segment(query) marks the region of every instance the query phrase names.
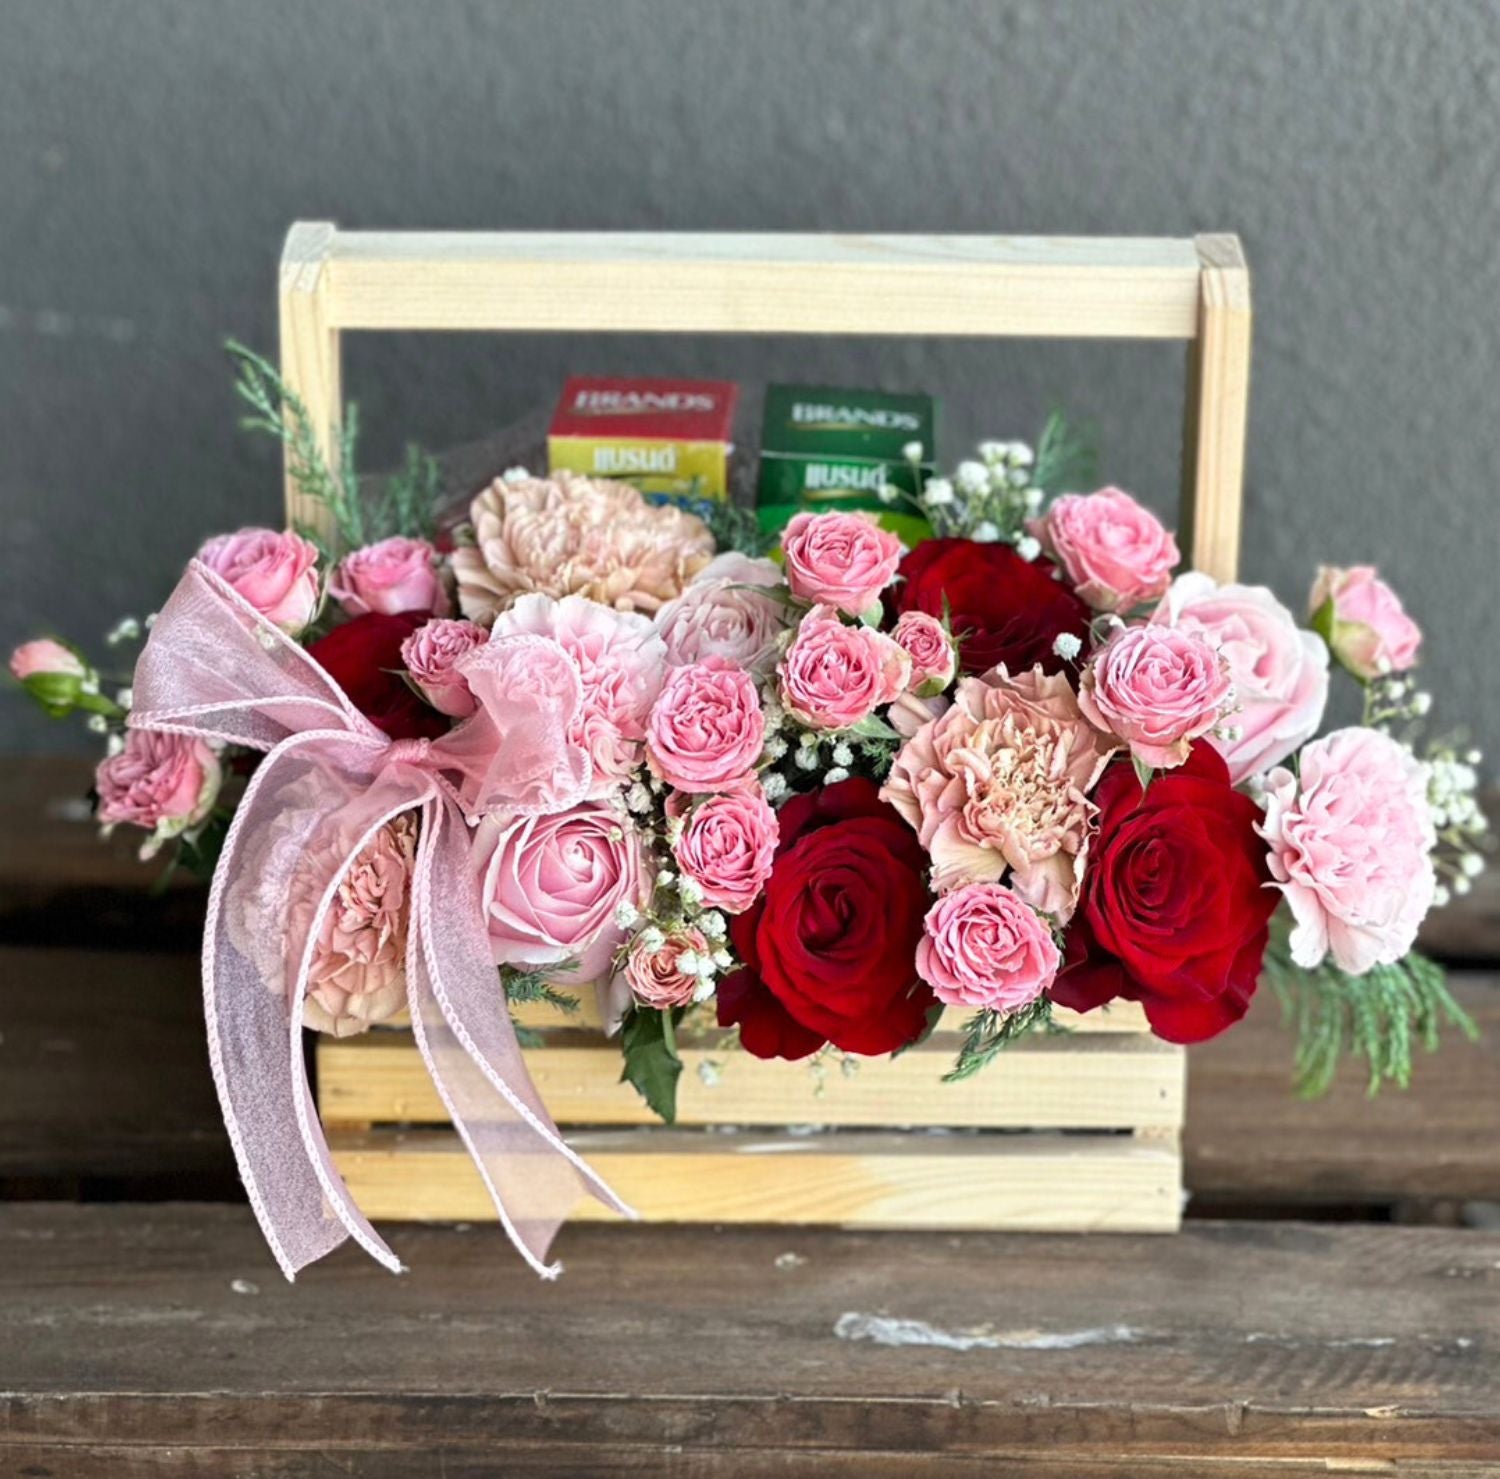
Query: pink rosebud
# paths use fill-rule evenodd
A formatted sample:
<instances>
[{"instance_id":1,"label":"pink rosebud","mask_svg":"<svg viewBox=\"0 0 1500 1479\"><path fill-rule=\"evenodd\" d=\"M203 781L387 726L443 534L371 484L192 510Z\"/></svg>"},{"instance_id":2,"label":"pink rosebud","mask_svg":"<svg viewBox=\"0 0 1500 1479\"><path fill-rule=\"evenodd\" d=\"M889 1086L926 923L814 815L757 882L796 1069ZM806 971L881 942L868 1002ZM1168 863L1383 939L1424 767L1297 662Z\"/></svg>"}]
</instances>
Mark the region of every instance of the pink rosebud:
<instances>
[{"instance_id":1,"label":"pink rosebud","mask_svg":"<svg viewBox=\"0 0 1500 1479\"><path fill-rule=\"evenodd\" d=\"M22 682L34 677L49 676L84 678L88 670L74 652L56 640L45 638L29 641L15 648L9 659L9 670L13 677Z\"/></svg>"},{"instance_id":2,"label":"pink rosebud","mask_svg":"<svg viewBox=\"0 0 1500 1479\"><path fill-rule=\"evenodd\" d=\"M694 999L701 983L698 974L683 969L684 957L702 957L711 954L711 948L703 934L696 928L688 927L667 936L663 944L654 951L646 949L640 934L633 941L626 959L624 975L636 999L648 1008L667 1009L689 1005Z\"/></svg>"},{"instance_id":3,"label":"pink rosebud","mask_svg":"<svg viewBox=\"0 0 1500 1479\"><path fill-rule=\"evenodd\" d=\"M760 675L774 663L777 640L789 622L786 602L762 593L763 589L781 585L782 573L772 562L729 551L714 558L679 596L662 607L655 616L656 633L666 642L667 662L675 667L716 655Z\"/></svg>"},{"instance_id":4,"label":"pink rosebud","mask_svg":"<svg viewBox=\"0 0 1500 1479\"><path fill-rule=\"evenodd\" d=\"M247 527L235 533L213 537L200 548L196 557L227 582L250 606L289 635L296 636L307 626L319 604L319 589L316 546L294 533Z\"/></svg>"},{"instance_id":5,"label":"pink rosebud","mask_svg":"<svg viewBox=\"0 0 1500 1479\"><path fill-rule=\"evenodd\" d=\"M1009 888L995 883L971 883L942 896L925 916L923 937L917 946L916 969L943 1004L1009 1014L1035 1000L1052 984L1060 964L1059 952L1049 929L1038 914Z\"/></svg>"},{"instance_id":6,"label":"pink rosebud","mask_svg":"<svg viewBox=\"0 0 1500 1479\"><path fill-rule=\"evenodd\" d=\"M758 785L748 785L740 789L712 796L691 810L675 847L675 857L684 876L699 885L704 903L734 913L742 912L756 900L770 875L779 835L777 818Z\"/></svg>"},{"instance_id":7,"label":"pink rosebud","mask_svg":"<svg viewBox=\"0 0 1500 1479\"><path fill-rule=\"evenodd\" d=\"M1370 565L1343 568L1320 566L1310 595L1309 612L1315 628L1324 635L1335 657L1346 669L1364 681L1410 669L1417 660L1423 633L1406 612L1399 598Z\"/></svg>"},{"instance_id":8,"label":"pink rosebud","mask_svg":"<svg viewBox=\"0 0 1500 1479\"><path fill-rule=\"evenodd\" d=\"M488 633L473 622L454 619L433 619L407 637L401 647L402 660L413 681L430 704L442 713L460 719L473 713L478 704L466 679L457 669L458 662L470 652L488 642Z\"/></svg>"},{"instance_id":9,"label":"pink rosebud","mask_svg":"<svg viewBox=\"0 0 1500 1479\"><path fill-rule=\"evenodd\" d=\"M892 638L910 656L912 667L911 688L920 697L931 697L942 692L955 677L957 656L952 639L941 621L922 611L912 610L901 615L892 632Z\"/></svg>"},{"instance_id":10,"label":"pink rosebud","mask_svg":"<svg viewBox=\"0 0 1500 1479\"><path fill-rule=\"evenodd\" d=\"M408 612L426 612L436 616L447 616L452 606L437 567L437 550L425 540L395 536L357 550L345 556L331 575L329 593L351 617L371 613L396 615Z\"/></svg>"},{"instance_id":11,"label":"pink rosebud","mask_svg":"<svg viewBox=\"0 0 1500 1479\"><path fill-rule=\"evenodd\" d=\"M871 608L895 575L904 550L898 536L880 527L873 514L838 512L818 514L805 512L794 515L783 532L782 545L788 586L796 597L817 604L833 606L854 617Z\"/></svg>"},{"instance_id":12,"label":"pink rosebud","mask_svg":"<svg viewBox=\"0 0 1500 1479\"><path fill-rule=\"evenodd\" d=\"M1028 521L1027 529L1059 563L1080 597L1098 611L1126 611L1142 603L1158 599L1169 586L1172 571L1182 558L1174 537L1153 514L1121 489L1109 487L1088 495L1066 494L1056 499L1042 517Z\"/></svg>"},{"instance_id":13,"label":"pink rosebud","mask_svg":"<svg viewBox=\"0 0 1500 1479\"><path fill-rule=\"evenodd\" d=\"M1187 758L1193 740L1203 736L1219 722L1234 693L1226 661L1209 641L1195 632L1155 624L1122 629L1094 654L1082 675L1078 707L1090 722L1125 741L1136 760L1158 769L1176 768Z\"/></svg>"},{"instance_id":14,"label":"pink rosebud","mask_svg":"<svg viewBox=\"0 0 1500 1479\"><path fill-rule=\"evenodd\" d=\"M221 783L221 768L217 755L201 740L176 734L134 729L127 731L123 750L100 763L95 773L99 820L107 825L126 823L151 831L153 836L142 849L143 856L151 856L164 841L203 821L211 811Z\"/></svg>"},{"instance_id":15,"label":"pink rosebud","mask_svg":"<svg viewBox=\"0 0 1500 1479\"><path fill-rule=\"evenodd\" d=\"M720 658L711 657L703 661L671 670L651 711L647 727L647 756L652 773L679 789L693 794L729 789L747 777L759 757L764 739L764 718L751 674Z\"/></svg>"},{"instance_id":16,"label":"pink rosebud","mask_svg":"<svg viewBox=\"0 0 1500 1479\"><path fill-rule=\"evenodd\" d=\"M880 707L892 703L908 686L913 664L905 651L888 636L869 627L846 625L831 606L816 606L803 619L780 665L780 691L785 708L802 724L818 729L839 730L853 727Z\"/></svg>"},{"instance_id":17,"label":"pink rosebud","mask_svg":"<svg viewBox=\"0 0 1500 1479\"><path fill-rule=\"evenodd\" d=\"M1405 956L1434 898L1436 878L1430 854L1436 840L1421 767L1409 751L1392 738L1369 728L1340 729L1302 748L1297 775L1281 767L1267 775L1265 820L1258 830L1270 845L1269 867L1289 905L1296 923L1289 940L1294 961L1305 968L1315 968L1329 953L1340 968L1356 976Z\"/></svg>"}]
</instances>

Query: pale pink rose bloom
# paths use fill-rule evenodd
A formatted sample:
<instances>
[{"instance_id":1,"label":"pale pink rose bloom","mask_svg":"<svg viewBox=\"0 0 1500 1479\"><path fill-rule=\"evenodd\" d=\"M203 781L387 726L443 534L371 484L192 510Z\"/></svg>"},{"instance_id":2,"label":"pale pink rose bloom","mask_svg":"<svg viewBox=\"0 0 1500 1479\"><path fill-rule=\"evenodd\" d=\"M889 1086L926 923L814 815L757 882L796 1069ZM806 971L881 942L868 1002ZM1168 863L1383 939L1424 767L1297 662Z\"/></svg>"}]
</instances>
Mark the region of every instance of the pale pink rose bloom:
<instances>
[{"instance_id":1,"label":"pale pink rose bloom","mask_svg":"<svg viewBox=\"0 0 1500 1479\"><path fill-rule=\"evenodd\" d=\"M126 822L154 833L142 850L143 856L150 856L168 839L203 821L211 812L222 782L222 769L216 753L199 738L132 728L126 733L124 749L100 763L95 773L99 820L108 826Z\"/></svg>"},{"instance_id":2,"label":"pale pink rose bloom","mask_svg":"<svg viewBox=\"0 0 1500 1479\"><path fill-rule=\"evenodd\" d=\"M654 951L647 950L638 934L632 943L626 959L623 975L637 1001L650 1008L667 1009L692 1004L701 979L681 968L683 954L705 955L712 950L702 932L692 927L686 927L667 936L662 946Z\"/></svg>"},{"instance_id":3,"label":"pale pink rose bloom","mask_svg":"<svg viewBox=\"0 0 1500 1479\"><path fill-rule=\"evenodd\" d=\"M649 717L647 728L647 760L654 775L683 791L694 794L730 789L748 777L759 757L764 741L764 718L753 678L748 672L718 657L670 670Z\"/></svg>"},{"instance_id":4,"label":"pale pink rose bloom","mask_svg":"<svg viewBox=\"0 0 1500 1479\"><path fill-rule=\"evenodd\" d=\"M758 784L750 784L738 789L710 797L690 810L675 847L675 856L683 876L699 885L704 904L734 913L742 912L756 900L770 875L779 838L778 820Z\"/></svg>"},{"instance_id":5,"label":"pale pink rose bloom","mask_svg":"<svg viewBox=\"0 0 1500 1479\"><path fill-rule=\"evenodd\" d=\"M1290 612L1264 587L1217 583L1206 575L1194 571L1176 578L1151 621L1198 633L1216 646L1227 663L1237 702L1229 721L1241 733L1236 740L1210 734L1209 740L1225 759L1235 785L1279 763L1315 734L1322 720L1329 689L1328 648L1316 634L1299 628Z\"/></svg>"},{"instance_id":6,"label":"pale pink rose bloom","mask_svg":"<svg viewBox=\"0 0 1500 1479\"><path fill-rule=\"evenodd\" d=\"M88 670L74 652L56 640L43 638L29 641L15 648L9 658L9 671L14 678L23 683L31 677L53 675L78 678L86 676Z\"/></svg>"},{"instance_id":7,"label":"pale pink rose bloom","mask_svg":"<svg viewBox=\"0 0 1500 1479\"><path fill-rule=\"evenodd\" d=\"M1169 585L1172 571L1182 558L1174 537L1153 514L1120 488L1109 487L1089 495L1065 494L1055 500L1042 517L1027 521L1027 529L1060 564L1080 598L1099 611L1124 611L1160 597Z\"/></svg>"},{"instance_id":8,"label":"pale pink rose bloom","mask_svg":"<svg viewBox=\"0 0 1500 1479\"><path fill-rule=\"evenodd\" d=\"M1342 568L1323 566L1318 571L1309 599L1309 615L1317 617L1324 606L1331 605L1326 628L1320 619L1319 628L1329 631L1329 644L1341 665L1366 682L1381 675L1406 671L1416 664L1423 633L1405 610L1399 598L1370 565Z\"/></svg>"},{"instance_id":9,"label":"pale pink rose bloom","mask_svg":"<svg viewBox=\"0 0 1500 1479\"><path fill-rule=\"evenodd\" d=\"M1157 625L1123 628L1095 653L1083 671L1078 704L1088 721L1126 741L1136 759L1157 769L1173 769L1187 759L1192 743L1217 725L1235 696L1227 663L1210 641L1197 632Z\"/></svg>"},{"instance_id":10,"label":"pale pink rose bloom","mask_svg":"<svg viewBox=\"0 0 1500 1479\"><path fill-rule=\"evenodd\" d=\"M500 479L476 497L470 509L476 544L458 548L452 556L463 614L486 626L518 596L532 591L556 597L577 594L620 610L652 614L673 598L707 565L714 552L713 538L701 519L672 507L653 507L630 485L560 472L548 478Z\"/></svg>"},{"instance_id":11,"label":"pale pink rose bloom","mask_svg":"<svg viewBox=\"0 0 1500 1479\"><path fill-rule=\"evenodd\" d=\"M318 607L320 595L316 547L294 533L247 527L235 533L212 537L200 549L196 557L228 583L250 606L289 635L296 636L306 627Z\"/></svg>"},{"instance_id":12,"label":"pale pink rose bloom","mask_svg":"<svg viewBox=\"0 0 1500 1479\"><path fill-rule=\"evenodd\" d=\"M418 824L414 813L393 818L365 845L341 879L321 929L311 961L303 1017L305 1026L340 1037L355 1035L394 1015L404 1003L409 884L414 865Z\"/></svg>"},{"instance_id":13,"label":"pale pink rose bloom","mask_svg":"<svg viewBox=\"0 0 1500 1479\"><path fill-rule=\"evenodd\" d=\"M973 882L999 882L1009 871L1011 885L1027 903L1061 921L1070 916L1076 903L1096 807L1087 798L1119 743L1087 723L1065 675L1045 675L1039 667L1012 677L1001 666L980 677L960 680L951 707L924 726L899 750L881 795L912 825L932 859L935 886L942 891Z\"/></svg>"},{"instance_id":14,"label":"pale pink rose bloom","mask_svg":"<svg viewBox=\"0 0 1500 1479\"><path fill-rule=\"evenodd\" d=\"M946 695L936 695L924 698L918 696L909 689L890 704L885 717L887 721L904 740L914 738L926 724L942 716L951 706L951 701Z\"/></svg>"},{"instance_id":15,"label":"pale pink rose bloom","mask_svg":"<svg viewBox=\"0 0 1500 1479\"><path fill-rule=\"evenodd\" d=\"M775 659L777 640L788 625L788 609L785 602L760 593L759 589L782 585L783 575L773 562L730 551L716 556L675 600L669 601L656 614L654 624L666 644L668 664L676 667L715 655L760 675L769 670Z\"/></svg>"},{"instance_id":16,"label":"pale pink rose bloom","mask_svg":"<svg viewBox=\"0 0 1500 1479\"><path fill-rule=\"evenodd\" d=\"M1340 968L1356 976L1406 955L1434 898L1436 875L1430 855L1436 840L1422 769L1410 752L1390 737L1372 729L1351 726L1305 745L1299 756L1299 776L1279 767L1266 776L1265 823L1258 829L1269 845L1269 869L1287 900L1296 924L1289 940L1294 961L1305 968L1317 967L1329 953Z\"/></svg>"},{"instance_id":17,"label":"pale pink rose bloom","mask_svg":"<svg viewBox=\"0 0 1500 1479\"><path fill-rule=\"evenodd\" d=\"M892 639L907 652L912 664L911 688L923 697L942 692L952 680L956 671L956 650L953 642L942 622L927 613L915 610L901 614L891 634Z\"/></svg>"},{"instance_id":18,"label":"pale pink rose bloom","mask_svg":"<svg viewBox=\"0 0 1500 1479\"><path fill-rule=\"evenodd\" d=\"M879 525L874 515L854 512L800 513L794 515L781 535L787 582L794 596L814 604L832 606L854 617L871 608L895 575L904 550L899 538Z\"/></svg>"},{"instance_id":19,"label":"pale pink rose bloom","mask_svg":"<svg viewBox=\"0 0 1500 1479\"><path fill-rule=\"evenodd\" d=\"M391 615L419 611L442 617L451 611L451 602L438 568L439 555L433 545L426 540L395 536L346 554L334 570L329 582L329 594L351 616L375 613Z\"/></svg>"},{"instance_id":20,"label":"pale pink rose bloom","mask_svg":"<svg viewBox=\"0 0 1500 1479\"><path fill-rule=\"evenodd\" d=\"M971 883L946 894L928 911L916 957L917 972L943 1004L1009 1014L1035 1000L1053 983L1061 960L1051 931L1036 910L1012 890L996 883Z\"/></svg>"},{"instance_id":21,"label":"pale pink rose bloom","mask_svg":"<svg viewBox=\"0 0 1500 1479\"><path fill-rule=\"evenodd\" d=\"M625 935L615 916L621 902L642 903L642 860L640 840L629 819L611 806L590 801L559 813L486 817L474 831L473 862L495 962L530 967L577 962L569 978L583 984L603 976Z\"/></svg>"},{"instance_id":22,"label":"pale pink rose bloom","mask_svg":"<svg viewBox=\"0 0 1500 1479\"><path fill-rule=\"evenodd\" d=\"M488 641L488 633L476 624L465 620L434 618L408 636L401 646L402 660L411 678L426 700L439 712L461 719L473 713L478 705L467 680L456 668L461 659Z\"/></svg>"},{"instance_id":23,"label":"pale pink rose bloom","mask_svg":"<svg viewBox=\"0 0 1500 1479\"><path fill-rule=\"evenodd\" d=\"M835 731L852 727L901 695L911 680L912 660L892 638L870 627L846 625L831 606L816 606L804 616L779 666L780 695L785 708L798 722L813 728Z\"/></svg>"}]
</instances>

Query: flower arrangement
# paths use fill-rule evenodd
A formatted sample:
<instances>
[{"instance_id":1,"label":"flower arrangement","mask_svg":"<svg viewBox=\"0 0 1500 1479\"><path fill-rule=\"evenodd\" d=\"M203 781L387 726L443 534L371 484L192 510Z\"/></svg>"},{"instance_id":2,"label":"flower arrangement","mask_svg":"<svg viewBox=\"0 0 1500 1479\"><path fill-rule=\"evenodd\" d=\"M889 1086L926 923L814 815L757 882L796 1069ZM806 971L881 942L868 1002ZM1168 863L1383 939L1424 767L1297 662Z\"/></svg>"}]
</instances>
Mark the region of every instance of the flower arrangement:
<instances>
[{"instance_id":1,"label":"flower arrangement","mask_svg":"<svg viewBox=\"0 0 1500 1479\"><path fill-rule=\"evenodd\" d=\"M1126 491L1061 492L1078 450L1056 418L1038 444L988 442L950 475L882 496L911 503L935 532L910 549L869 514L798 513L772 557L617 483L510 471L474 498L468 524L440 542L428 522L434 475L415 454L376 507L360 500L349 445L339 474L320 461L303 412L262 360L238 351L250 421L288 439L305 492L326 505L333 536L250 529L208 540L159 619L119 625L112 643L148 636L133 685L114 694L76 648L45 638L16 649L10 671L50 714L83 713L108 744L96 781L100 823L141 829L144 851L219 874L208 951L215 1064L248 1183L269 1182L272 1135L234 1083L239 1045L292 1023L349 1035L409 1008L430 1067L482 1167L490 1163L465 1075L474 1064L516 1117L574 1163L525 1081L505 1003L546 998L565 1008L595 989L628 1078L663 1119L672 1119L683 1022L721 1032L760 1059L899 1053L924 1037L950 1005L970 1014L950 1077L973 1075L1022 1033L1053 1029L1052 1010L1137 1001L1159 1037L1193 1044L1237 1023L1263 978L1274 983L1299 1027L1298 1074L1304 1090L1325 1088L1346 1049L1367 1059L1373 1086L1410 1075L1412 1039L1433 1043L1441 1022L1473 1029L1413 940L1428 910L1469 887L1489 842L1475 797L1477 752L1423 734L1430 699L1412 681L1422 637L1395 594L1370 567L1320 570L1303 624L1267 590L1183 571L1175 537ZM325 1247L286 1203L260 1212L289 1272ZM1318 736L1336 669L1362 690L1362 722ZM379 1255L384 1244L319 1180L347 1229ZM511 1230L532 1261L549 1234Z\"/></svg>"}]
</instances>

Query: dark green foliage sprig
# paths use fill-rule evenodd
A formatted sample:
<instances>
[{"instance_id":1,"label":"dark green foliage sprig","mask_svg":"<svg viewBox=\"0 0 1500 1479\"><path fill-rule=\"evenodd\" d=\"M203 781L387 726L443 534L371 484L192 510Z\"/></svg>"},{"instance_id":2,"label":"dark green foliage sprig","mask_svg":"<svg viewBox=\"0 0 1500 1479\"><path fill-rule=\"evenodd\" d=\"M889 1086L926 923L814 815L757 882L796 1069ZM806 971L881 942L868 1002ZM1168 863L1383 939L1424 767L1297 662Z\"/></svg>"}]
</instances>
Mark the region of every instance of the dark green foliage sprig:
<instances>
[{"instance_id":1,"label":"dark green foliage sprig","mask_svg":"<svg viewBox=\"0 0 1500 1479\"><path fill-rule=\"evenodd\" d=\"M733 550L754 558L762 557L777 541L780 535L767 533L761 526L755 509L736 504L728 497L714 501L711 509L705 519L718 551L723 552Z\"/></svg>"},{"instance_id":2,"label":"dark green foliage sprig","mask_svg":"<svg viewBox=\"0 0 1500 1479\"><path fill-rule=\"evenodd\" d=\"M1095 428L1090 424L1073 422L1058 408L1049 414L1037 444L1031 480L1032 484L1050 494L1091 490L1099 485L1099 459Z\"/></svg>"},{"instance_id":3,"label":"dark green foliage sprig","mask_svg":"<svg viewBox=\"0 0 1500 1479\"><path fill-rule=\"evenodd\" d=\"M943 1082L958 1082L971 1077L989 1064L1006 1047L1032 1032L1058 1033L1065 1030L1053 1022L1051 999L1044 996L1012 1012L1002 1013L991 1010L980 1011L965 1024L964 1035L954 1068L944 1075Z\"/></svg>"},{"instance_id":4,"label":"dark green foliage sprig","mask_svg":"<svg viewBox=\"0 0 1500 1479\"><path fill-rule=\"evenodd\" d=\"M524 971L512 966L501 966L499 974L507 1003L512 1006L527 1003L544 1002L565 1014L572 1015L580 1009L577 997L554 986L549 978L569 968L567 964L528 971ZM513 1022L518 1040L523 1047L541 1046L542 1034Z\"/></svg>"}]
</instances>

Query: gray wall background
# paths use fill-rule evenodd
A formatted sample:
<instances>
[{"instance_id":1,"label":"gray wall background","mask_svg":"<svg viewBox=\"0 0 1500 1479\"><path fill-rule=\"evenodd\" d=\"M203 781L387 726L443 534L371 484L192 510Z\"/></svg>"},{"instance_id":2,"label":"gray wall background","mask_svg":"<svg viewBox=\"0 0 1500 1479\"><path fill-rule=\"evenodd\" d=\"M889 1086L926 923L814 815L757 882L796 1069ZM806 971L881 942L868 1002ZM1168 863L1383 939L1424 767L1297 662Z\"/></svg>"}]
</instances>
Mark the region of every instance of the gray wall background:
<instances>
[{"instance_id":1,"label":"gray wall background","mask_svg":"<svg viewBox=\"0 0 1500 1479\"><path fill-rule=\"evenodd\" d=\"M327 217L349 227L948 231L1141 234L1242 233L1254 275L1257 311L1244 572L1299 605L1318 559L1380 562L1434 637L1426 666L1445 718L1500 740L1491 595L1500 558L1495 377L1500 366L1500 11L1491 0L1454 3L947 0L467 3L456 0L131 0L0 0L0 646L47 626L93 646L119 613L150 610L207 532L280 518L277 453L237 432L221 342L228 334L274 349L274 263L290 220ZM568 369L794 378L930 389L944 397L946 458L982 435L1030 435L1055 401L1098 423L1106 475L1167 510L1175 499L1182 353L1171 347L939 342L370 336L349 346L346 385L365 415L364 467L389 465L408 436L437 447L475 439L550 401ZM0 750L90 746L9 696L0 699Z\"/></svg>"}]
</instances>

